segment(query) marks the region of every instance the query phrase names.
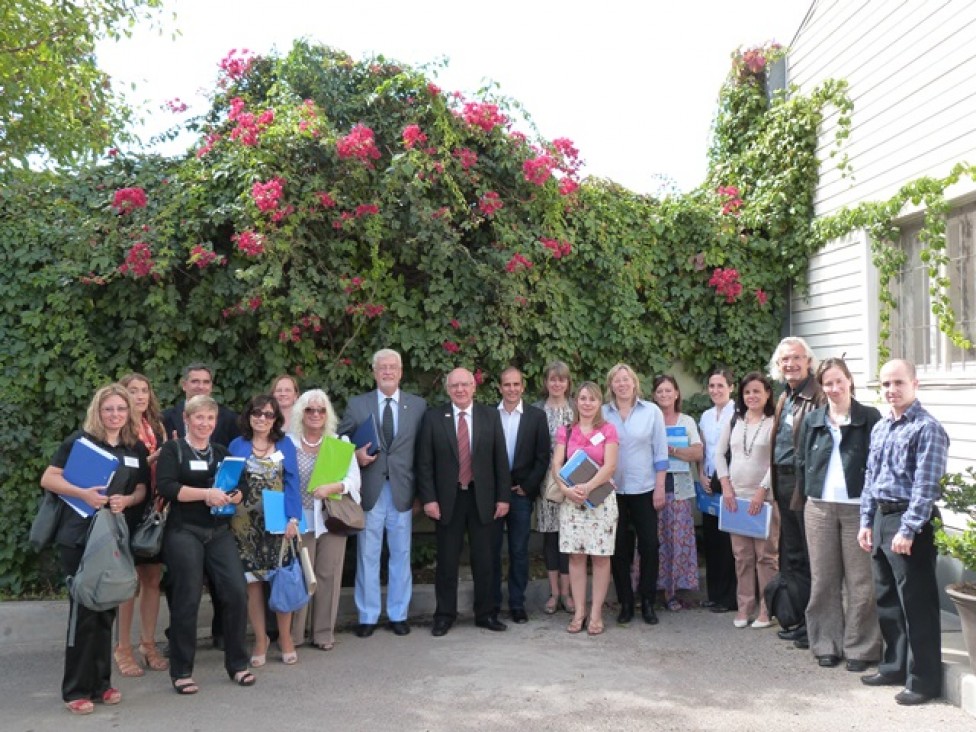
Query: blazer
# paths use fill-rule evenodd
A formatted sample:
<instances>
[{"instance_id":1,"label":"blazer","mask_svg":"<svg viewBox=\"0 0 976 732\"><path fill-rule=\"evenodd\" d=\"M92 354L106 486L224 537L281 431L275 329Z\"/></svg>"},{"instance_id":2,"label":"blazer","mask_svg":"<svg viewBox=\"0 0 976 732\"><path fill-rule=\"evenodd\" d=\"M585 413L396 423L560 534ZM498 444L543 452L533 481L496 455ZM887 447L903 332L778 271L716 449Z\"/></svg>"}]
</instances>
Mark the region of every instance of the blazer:
<instances>
[{"instance_id":1,"label":"blazer","mask_svg":"<svg viewBox=\"0 0 976 732\"><path fill-rule=\"evenodd\" d=\"M794 464L799 441L799 431L807 414L826 403L826 397L815 377L811 373L804 384L802 389L793 393L793 424ZM771 439L772 443L772 449L770 455L770 482L773 496L778 498L778 484L775 460L775 449L777 436L787 398L785 390L780 396L775 408ZM803 490L795 490L791 498L790 509L795 510L801 510L805 499Z\"/></svg>"},{"instance_id":2,"label":"blazer","mask_svg":"<svg viewBox=\"0 0 976 732\"><path fill-rule=\"evenodd\" d=\"M797 454L797 488L809 497L817 499L821 498L834 444L833 438L825 422L827 407L820 407L807 415L801 426ZM841 427L840 455L849 498L860 498L864 483L871 436L874 425L882 418L877 408L863 405L852 399L850 410L850 423Z\"/></svg>"},{"instance_id":3,"label":"blazer","mask_svg":"<svg viewBox=\"0 0 976 732\"><path fill-rule=\"evenodd\" d=\"M227 447L236 438L240 435L238 420L238 416L233 410L219 404L217 423L214 431L211 436L210 442ZM177 404L163 411L162 418L166 432L165 439L171 440L174 430L179 437L185 437L185 424L183 417L185 401L181 401Z\"/></svg>"},{"instance_id":4,"label":"blazer","mask_svg":"<svg viewBox=\"0 0 976 732\"><path fill-rule=\"evenodd\" d=\"M539 496L541 487L551 460L551 444L546 413L541 409L523 403L523 411L520 419L511 471L511 485L520 485L528 498L533 500Z\"/></svg>"},{"instance_id":5,"label":"blazer","mask_svg":"<svg viewBox=\"0 0 976 732\"><path fill-rule=\"evenodd\" d=\"M371 510L380 496L384 483L389 480L394 506L400 513L411 509L415 495L415 481L414 464L416 439L427 404L423 398L401 390L397 410L397 430L392 444L386 446L380 433L380 445L374 461L367 466L360 468L362 508L366 511ZM375 390L350 398L337 429L338 435L350 436L372 415L379 430L382 430L382 416L379 405L378 391Z\"/></svg>"},{"instance_id":6,"label":"blazer","mask_svg":"<svg viewBox=\"0 0 976 732\"><path fill-rule=\"evenodd\" d=\"M452 403L427 409L424 415L417 440L415 465L417 490L423 503L439 502L442 524L449 523L453 515L458 489L459 467L458 450ZM470 409L473 421L472 448L471 453L474 496L481 524L493 522L496 503L509 503L512 483L502 425L496 408L474 403Z\"/></svg>"},{"instance_id":7,"label":"blazer","mask_svg":"<svg viewBox=\"0 0 976 732\"><path fill-rule=\"evenodd\" d=\"M295 443L286 436L275 444L275 452L280 454L283 470L283 486L285 513L288 519L302 517L302 505L299 481L299 473ZM235 457L249 458L252 451L252 443L242 437L236 437L228 447L228 454Z\"/></svg>"}]
</instances>

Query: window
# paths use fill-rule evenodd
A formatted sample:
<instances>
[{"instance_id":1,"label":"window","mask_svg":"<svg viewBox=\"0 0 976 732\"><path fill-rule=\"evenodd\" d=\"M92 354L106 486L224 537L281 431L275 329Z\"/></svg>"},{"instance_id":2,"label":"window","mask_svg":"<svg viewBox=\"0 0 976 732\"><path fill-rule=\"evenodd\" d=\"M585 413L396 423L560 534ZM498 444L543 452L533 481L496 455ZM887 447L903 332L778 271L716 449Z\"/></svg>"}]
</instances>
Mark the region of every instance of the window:
<instances>
[{"instance_id":1,"label":"window","mask_svg":"<svg viewBox=\"0 0 976 732\"><path fill-rule=\"evenodd\" d=\"M938 329L936 320L931 311L930 281L927 266L921 259L922 244L919 238L922 222L903 226L900 243L907 256L899 275L893 280L892 289L898 306L892 314L891 354L912 360L923 370L944 372L965 370L967 374L976 370L976 347L966 350L955 345ZM976 341L976 245L973 238L976 227L976 202L953 210L949 215L946 230L948 262L946 272L950 282L949 295L959 330L971 341Z\"/></svg>"}]
</instances>

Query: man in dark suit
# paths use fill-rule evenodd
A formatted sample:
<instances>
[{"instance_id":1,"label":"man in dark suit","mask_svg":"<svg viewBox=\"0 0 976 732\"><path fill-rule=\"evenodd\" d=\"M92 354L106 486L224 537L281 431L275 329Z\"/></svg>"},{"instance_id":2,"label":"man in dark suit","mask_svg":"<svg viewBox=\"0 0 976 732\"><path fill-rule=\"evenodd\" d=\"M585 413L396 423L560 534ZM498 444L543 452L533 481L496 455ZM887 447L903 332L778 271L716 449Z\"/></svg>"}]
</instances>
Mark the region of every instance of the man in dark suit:
<instances>
[{"instance_id":1,"label":"man in dark suit","mask_svg":"<svg viewBox=\"0 0 976 732\"><path fill-rule=\"evenodd\" d=\"M472 403L476 386L473 374L465 368L458 368L449 373L446 384L451 403L426 410L418 437L415 466L418 492L426 515L436 523L437 564L435 578L436 607L432 632L433 636L443 636L449 631L457 616L458 567L465 534L467 532L474 587L474 607L476 626L501 632L507 628L494 614L491 591L493 521L504 516L508 511L512 485L501 422L496 408Z\"/></svg>"},{"instance_id":2,"label":"man in dark suit","mask_svg":"<svg viewBox=\"0 0 976 732\"><path fill-rule=\"evenodd\" d=\"M412 527L412 509L415 496L414 463L416 437L427 405L421 397L401 391L402 361L400 354L392 349L383 349L374 354L372 362L377 389L350 399L338 429L339 434L351 435L363 424L372 419L377 431L377 445L367 444L357 449L356 454L362 477L361 493L366 519L365 529L357 535L357 566L354 597L359 614L358 637L365 638L373 634L382 610L380 563L385 529L389 553L386 609L391 630L398 636L409 634L408 613L412 592L412 578L410 562Z\"/></svg>"},{"instance_id":3,"label":"man in dark suit","mask_svg":"<svg viewBox=\"0 0 976 732\"><path fill-rule=\"evenodd\" d=\"M185 394L184 400L163 411L162 418L166 432L167 439L185 436L185 424L183 416L185 401L196 395L210 396L213 389L213 371L207 364L196 362L188 365L184 370L180 384ZM212 442L226 447L240 434L237 414L232 410L219 404L217 423L216 427L210 438Z\"/></svg>"},{"instance_id":4,"label":"man in dark suit","mask_svg":"<svg viewBox=\"0 0 976 732\"><path fill-rule=\"evenodd\" d=\"M507 525L509 566L508 577L508 600L512 621L518 624L528 622L528 615L525 609L525 593L528 582L529 566L528 549L533 505L540 492L540 487L550 463L550 437L545 412L539 408L523 404L524 382L523 375L517 367L509 367L502 372L499 383L502 400L497 409L502 425L511 475L510 506L508 514L496 521L493 551L493 574L494 610L496 618L502 604L502 551L503 535Z\"/></svg>"}]
</instances>

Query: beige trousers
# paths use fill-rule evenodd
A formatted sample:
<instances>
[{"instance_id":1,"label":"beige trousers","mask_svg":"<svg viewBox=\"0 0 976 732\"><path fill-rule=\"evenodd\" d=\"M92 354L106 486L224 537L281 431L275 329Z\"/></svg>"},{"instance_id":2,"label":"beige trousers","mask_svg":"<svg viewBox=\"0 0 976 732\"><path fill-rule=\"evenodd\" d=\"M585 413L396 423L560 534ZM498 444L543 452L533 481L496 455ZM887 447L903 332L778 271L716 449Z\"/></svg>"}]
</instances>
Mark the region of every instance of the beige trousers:
<instances>
[{"instance_id":1,"label":"beige trousers","mask_svg":"<svg viewBox=\"0 0 976 732\"><path fill-rule=\"evenodd\" d=\"M772 504L773 512L770 523L769 538L764 540L732 534L730 536L737 580L737 594L738 616L753 619L760 617L768 618L768 613L763 596L763 591L778 570L780 515L776 505ZM758 600L759 611L756 610Z\"/></svg>"}]
</instances>

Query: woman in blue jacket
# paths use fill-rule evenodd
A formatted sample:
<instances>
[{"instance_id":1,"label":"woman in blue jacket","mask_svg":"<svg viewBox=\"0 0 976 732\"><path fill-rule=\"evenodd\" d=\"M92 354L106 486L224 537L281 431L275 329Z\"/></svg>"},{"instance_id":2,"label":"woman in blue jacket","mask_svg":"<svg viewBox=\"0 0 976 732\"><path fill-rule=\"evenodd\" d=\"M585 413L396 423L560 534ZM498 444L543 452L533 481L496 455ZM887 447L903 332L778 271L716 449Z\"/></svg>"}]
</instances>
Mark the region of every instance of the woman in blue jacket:
<instances>
[{"instance_id":1,"label":"woman in blue jacket","mask_svg":"<svg viewBox=\"0 0 976 732\"><path fill-rule=\"evenodd\" d=\"M798 440L797 467L798 486L807 497L804 518L811 569L811 597L805 612L810 648L821 667L835 667L845 658L848 672L862 672L881 657L881 636L874 602L871 557L858 546L860 496L862 491L872 429L881 417L878 410L855 401L852 374L842 358L829 358L819 366L817 378L827 397L827 405L808 414L802 424Z\"/></svg>"}]
</instances>

